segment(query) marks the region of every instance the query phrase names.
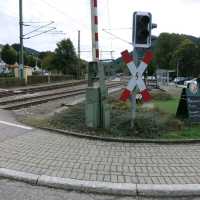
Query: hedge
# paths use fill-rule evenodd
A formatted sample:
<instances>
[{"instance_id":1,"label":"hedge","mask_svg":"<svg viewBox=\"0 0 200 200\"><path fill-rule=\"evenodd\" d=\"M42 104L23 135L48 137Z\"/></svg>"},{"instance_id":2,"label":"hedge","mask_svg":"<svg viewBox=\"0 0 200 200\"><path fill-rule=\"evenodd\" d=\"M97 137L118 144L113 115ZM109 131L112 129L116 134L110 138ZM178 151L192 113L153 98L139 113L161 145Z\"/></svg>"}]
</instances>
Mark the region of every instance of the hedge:
<instances>
[{"instance_id":1,"label":"hedge","mask_svg":"<svg viewBox=\"0 0 200 200\"><path fill-rule=\"evenodd\" d=\"M27 84L29 85L45 83L52 82L56 82L68 80L72 80L73 78L73 76L69 75L65 75L59 76L61 75L42 76L38 76L34 75L35 76L28 76ZM0 88L15 87L21 86L25 86L25 80L19 80L18 78L12 77L0 77Z\"/></svg>"},{"instance_id":2,"label":"hedge","mask_svg":"<svg viewBox=\"0 0 200 200\"><path fill-rule=\"evenodd\" d=\"M48 83L48 76L39 76L35 75L33 76L28 76L27 83L28 85L37 84L44 83Z\"/></svg>"},{"instance_id":3,"label":"hedge","mask_svg":"<svg viewBox=\"0 0 200 200\"><path fill-rule=\"evenodd\" d=\"M12 87L21 86L25 86L25 80L19 80L18 78L12 77L4 77L6 78L1 77L0 80L0 87L3 88Z\"/></svg>"},{"instance_id":4,"label":"hedge","mask_svg":"<svg viewBox=\"0 0 200 200\"><path fill-rule=\"evenodd\" d=\"M73 76L71 75L56 75L44 76L38 75L34 75L32 76L28 76L28 79L27 84L29 85L34 84L45 83L52 82L56 82L68 80L72 80L73 78Z\"/></svg>"}]
</instances>

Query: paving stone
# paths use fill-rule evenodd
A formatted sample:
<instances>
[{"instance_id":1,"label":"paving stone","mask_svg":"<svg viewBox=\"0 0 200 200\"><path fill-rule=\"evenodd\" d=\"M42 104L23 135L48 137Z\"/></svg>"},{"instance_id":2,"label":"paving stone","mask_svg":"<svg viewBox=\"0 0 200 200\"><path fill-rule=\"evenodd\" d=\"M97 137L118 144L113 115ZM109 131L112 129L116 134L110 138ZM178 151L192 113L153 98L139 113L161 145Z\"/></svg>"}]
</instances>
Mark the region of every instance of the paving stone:
<instances>
[{"instance_id":1,"label":"paving stone","mask_svg":"<svg viewBox=\"0 0 200 200\"><path fill-rule=\"evenodd\" d=\"M54 176L74 178L90 180L118 182L137 183L167 184L180 183L182 184L187 183L200 183L200 145L191 144L171 145L147 144L116 143L90 140L57 134L49 133L45 131L35 130L26 134L21 134L14 138L0 142L0 167L6 167L12 169L40 174L44 174Z\"/></svg>"}]
</instances>

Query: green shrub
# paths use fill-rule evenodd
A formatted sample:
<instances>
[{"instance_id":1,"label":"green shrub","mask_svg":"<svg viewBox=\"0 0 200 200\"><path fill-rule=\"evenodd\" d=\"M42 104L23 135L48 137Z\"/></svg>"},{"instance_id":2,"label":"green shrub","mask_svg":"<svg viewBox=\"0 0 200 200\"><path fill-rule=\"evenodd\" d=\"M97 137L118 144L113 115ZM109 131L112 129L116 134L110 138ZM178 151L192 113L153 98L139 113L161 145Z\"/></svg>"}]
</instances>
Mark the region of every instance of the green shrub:
<instances>
[{"instance_id":1,"label":"green shrub","mask_svg":"<svg viewBox=\"0 0 200 200\"><path fill-rule=\"evenodd\" d=\"M136 118L134 121L134 126L132 129L131 126L130 113L126 113L119 112L117 115L117 112L112 114L112 123L111 127L112 131L111 131L113 136L122 137L143 138L159 138L165 133L168 131L182 130L184 126L182 122L174 117L170 115L171 116L164 116L160 113L155 111L156 112L149 113L151 112L144 112L142 113L140 112L136 114Z\"/></svg>"},{"instance_id":2,"label":"green shrub","mask_svg":"<svg viewBox=\"0 0 200 200\"><path fill-rule=\"evenodd\" d=\"M28 76L27 83L30 84L35 84L44 83L48 83L48 76L42 76L34 75L32 76Z\"/></svg>"},{"instance_id":3,"label":"green shrub","mask_svg":"<svg viewBox=\"0 0 200 200\"><path fill-rule=\"evenodd\" d=\"M56 82L68 80L72 80L73 78L73 76L71 75L53 75L49 76L39 75L31 75L33 76L28 76L28 84L31 84L29 85L33 84L48 83L48 81L52 82Z\"/></svg>"},{"instance_id":4,"label":"green shrub","mask_svg":"<svg viewBox=\"0 0 200 200\"><path fill-rule=\"evenodd\" d=\"M172 98L172 97L168 92L162 91L158 91L160 92L152 92L151 94L154 100L163 100L164 101L173 99Z\"/></svg>"},{"instance_id":5,"label":"green shrub","mask_svg":"<svg viewBox=\"0 0 200 200\"><path fill-rule=\"evenodd\" d=\"M168 115L159 111L160 110L156 108L151 111L143 109L139 109L136 113L136 118L134 122L134 126L132 129L130 125L131 123L130 118L131 116L130 109L122 109L118 107L120 102L110 100L115 103L111 112L111 127L109 130L101 129L95 129L87 128L85 124L84 104L80 104L72 107L60 113L55 115L49 119L49 125L57 128L70 130L71 129L77 131L85 132L89 134L95 135L99 135L117 137L143 138L161 138L163 134L164 134L168 131L175 130L181 130L183 127L183 123L172 115ZM116 102L118 103L116 107Z\"/></svg>"},{"instance_id":6,"label":"green shrub","mask_svg":"<svg viewBox=\"0 0 200 200\"><path fill-rule=\"evenodd\" d=\"M24 86L25 84L25 80L20 80L14 77L7 77L3 78L0 78L0 87L4 88L11 87Z\"/></svg>"},{"instance_id":7,"label":"green shrub","mask_svg":"<svg viewBox=\"0 0 200 200\"><path fill-rule=\"evenodd\" d=\"M108 100L111 105L112 109L114 109L128 111L130 110L130 102L129 101L125 102L118 99L110 98L108 99L110 100Z\"/></svg>"},{"instance_id":8,"label":"green shrub","mask_svg":"<svg viewBox=\"0 0 200 200\"><path fill-rule=\"evenodd\" d=\"M51 75L50 78L51 83L52 82L63 81L68 80L72 80L73 79L73 75Z\"/></svg>"},{"instance_id":9,"label":"green shrub","mask_svg":"<svg viewBox=\"0 0 200 200\"><path fill-rule=\"evenodd\" d=\"M0 77L14 77L14 73L2 73L1 72Z\"/></svg>"}]
</instances>

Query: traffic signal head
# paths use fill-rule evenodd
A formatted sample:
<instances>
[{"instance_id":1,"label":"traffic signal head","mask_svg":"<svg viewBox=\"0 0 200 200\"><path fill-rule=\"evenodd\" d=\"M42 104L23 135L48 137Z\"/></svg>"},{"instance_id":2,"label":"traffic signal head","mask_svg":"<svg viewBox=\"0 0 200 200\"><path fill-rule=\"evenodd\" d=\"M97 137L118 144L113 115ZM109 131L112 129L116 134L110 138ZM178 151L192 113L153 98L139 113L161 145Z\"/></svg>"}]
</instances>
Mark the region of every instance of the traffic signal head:
<instances>
[{"instance_id":1,"label":"traffic signal head","mask_svg":"<svg viewBox=\"0 0 200 200\"><path fill-rule=\"evenodd\" d=\"M136 47L149 48L151 45L151 36L152 22L152 18L151 13L147 12L134 12L133 19L133 46Z\"/></svg>"}]
</instances>

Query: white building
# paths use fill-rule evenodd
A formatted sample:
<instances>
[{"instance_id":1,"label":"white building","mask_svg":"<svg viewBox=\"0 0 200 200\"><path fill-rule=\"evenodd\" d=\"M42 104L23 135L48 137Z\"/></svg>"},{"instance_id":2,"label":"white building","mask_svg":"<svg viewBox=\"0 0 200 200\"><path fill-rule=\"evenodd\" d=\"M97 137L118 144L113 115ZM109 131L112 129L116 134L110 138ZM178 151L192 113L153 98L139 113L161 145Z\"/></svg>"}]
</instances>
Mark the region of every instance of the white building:
<instances>
[{"instance_id":1,"label":"white building","mask_svg":"<svg viewBox=\"0 0 200 200\"><path fill-rule=\"evenodd\" d=\"M7 67L6 63L3 62L3 59L2 61L0 57L0 74L3 73L9 73L9 71Z\"/></svg>"}]
</instances>

